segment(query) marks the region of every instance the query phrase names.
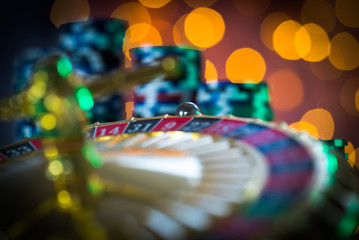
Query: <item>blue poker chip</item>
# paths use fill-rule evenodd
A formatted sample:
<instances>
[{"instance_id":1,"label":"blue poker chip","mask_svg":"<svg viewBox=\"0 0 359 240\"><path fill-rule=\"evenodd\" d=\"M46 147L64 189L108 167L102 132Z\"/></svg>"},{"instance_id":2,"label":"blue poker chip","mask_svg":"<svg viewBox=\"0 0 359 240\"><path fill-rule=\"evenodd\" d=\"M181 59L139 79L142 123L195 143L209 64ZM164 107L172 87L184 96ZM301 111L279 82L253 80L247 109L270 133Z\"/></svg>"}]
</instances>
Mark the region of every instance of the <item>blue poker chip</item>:
<instances>
[{"instance_id":1,"label":"blue poker chip","mask_svg":"<svg viewBox=\"0 0 359 240\"><path fill-rule=\"evenodd\" d=\"M135 48L130 50L132 65L135 66L147 64L151 64L162 58L166 56L174 56L179 57L182 62L183 62L185 74L185 78L180 80L176 82L176 86L183 89L192 89L192 90L197 88L202 78L202 64L201 53L199 50L187 48L182 48L175 46L142 46L144 47Z\"/></svg>"},{"instance_id":2,"label":"blue poker chip","mask_svg":"<svg viewBox=\"0 0 359 240\"><path fill-rule=\"evenodd\" d=\"M30 138L40 136L40 130L36 125L34 120L32 119L23 119L19 121L16 121L15 124L15 140L17 141L21 140L25 138Z\"/></svg>"},{"instance_id":3,"label":"blue poker chip","mask_svg":"<svg viewBox=\"0 0 359 240\"><path fill-rule=\"evenodd\" d=\"M90 75L109 72L124 65L123 40L127 26L127 22L113 19L114 20L90 20L82 22L76 22L61 25L59 39L57 48L36 48L27 50L18 57L15 62L14 67L15 76L13 80L13 87L15 92L19 92L29 86L33 67L41 59L50 55L59 53L64 54L70 58L75 72L80 75ZM88 115L91 122L105 122L121 120L125 118L125 113L124 98L119 93L99 100L93 109ZM16 139L22 139L26 137L33 137L39 135L39 131L35 124L34 120L29 119L15 123L16 129Z\"/></svg>"},{"instance_id":4,"label":"blue poker chip","mask_svg":"<svg viewBox=\"0 0 359 240\"><path fill-rule=\"evenodd\" d=\"M194 101L196 90L180 89L175 83L167 81L155 81L148 84L142 85L137 87L134 92L134 116L139 117L150 117L157 116L165 114L175 115L178 107L181 103L186 102L192 102Z\"/></svg>"},{"instance_id":5,"label":"blue poker chip","mask_svg":"<svg viewBox=\"0 0 359 240\"><path fill-rule=\"evenodd\" d=\"M101 20L89 19L91 20L80 22L76 22L64 24L59 27L60 33L58 44L59 49L66 53L73 63L75 70L83 74L89 74L104 73L123 66L125 57L122 49L123 45L123 41L128 24L122 20Z\"/></svg>"},{"instance_id":6,"label":"blue poker chip","mask_svg":"<svg viewBox=\"0 0 359 240\"><path fill-rule=\"evenodd\" d=\"M122 49L125 32L128 26L127 22L115 19L109 20L103 20L91 19L87 21L68 23L60 26L60 35L58 44L59 48L70 58L75 72L80 75L89 76L96 74L101 74L109 72L124 66L125 56ZM94 106L88 114L91 123L96 122L109 122L122 120L126 117L125 110L125 104L124 97L119 94L115 94L97 100Z\"/></svg>"},{"instance_id":7,"label":"blue poker chip","mask_svg":"<svg viewBox=\"0 0 359 240\"><path fill-rule=\"evenodd\" d=\"M53 54L60 53L54 48L31 48L26 50L16 57L14 64L14 76L12 85L13 85L14 92L18 93L23 90L31 84L30 82L33 68L37 62L43 58ZM32 137L39 136L40 132L33 119L23 119L15 122L15 139L20 140L26 137Z\"/></svg>"},{"instance_id":8,"label":"blue poker chip","mask_svg":"<svg viewBox=\"0 0 359 240\"><path fill-rule=\"evenodd\" d=\"M36 63L43 58L53 54L59 53L59 51L54 48L31 48L26 50L20 54L15 58L14 65L13 70L14 68L13 88L15 92L18 92L22 90L28 86L31 78L32 70Z\"/></svg>"},{"instance_id":9,"label":"blue poker chip","mask_svg":"<svg viewBox=\"0 0 359 240\"><path fill-rule=\"evenodd\" d=\"M348 144L348 141L343 139L332 139L330 140L323 140L329 147L331 149L341 155L344 159L348 160L348 153L345 153L345 148Z\"/></svg>"},{"instance_id":10,"label":"blue poker chip","mask_svg":"<svg viewBox=\"0 0 359 240\"><path fill-rule=\"evenodd\" d=\"M90 48L80 48L75 51L71 53L71 59L73 63L76 63L75 70L77 74L83 75L87 75L95 73L104 72L106 67L104 62L100 53Z\"/></svg>"},{"instance_id":11,"label":"blue poker chip","mask_svg":"<svg viewBox=\"0 0 359 240\"><path fill-rule=\"evenodd\" d=\"M202 113L206 115L219 116L229 114L239 117L252 118L260 118L267 121L273 120L273 113L270 107L268 89L266 83L252 84L248 83L242 84L237 84L226 81L222 81L220 82L208 83L203 83L199 86L196 97L196 102Z\"/></svg>"},{"instance_id":12,"label":"blue poker chip","mask_svg":"<svg viewBox=\"0 0 359 240\"><path fill-rule=\"evenodd\" d=\"M89 116L91 122L109 122L121 120L125 119L126 117L124 106L124 97L119 94L115 94L113 95L101 98L97 100L95 105L94 106L91 110Z\"/></svg>"},{"instance_id":13,"label":"blue poker chip","mask_svg":"<svg viewBox=\"0 0 359 240\"><path fill-rule=\"evenodd\" d=\"M125 21L116 19L106 20L92 19L88 19L90 20L79 22L75 22L64 24L59 27L60 31L59 46L64 49L71 50L76 50L76 47L83 46L91 46L99 50L111 50L113 51L122 50L123 43L123 39L125 35L125 32L128 27L128 23Z\"/></svg>"},{"instance_id":14,"label":"blue poker chip","mask_svg":"<svg viewBox=\"0 0 359 240\"><path fill-rule=\"evenodd\" d=\"M149 83L136 87L134 91L134 116L139 117L151 117L166 114L175 115L177 107L184 102L193 102L195 99L196 90L199 85L201 77L201 56L200 51L193 49L189 49L172 46L145 46L129 50L131 57L133 66L150 65L162 58L166 56L175 56L180 58L184 65L185 77L177 81L164 81L160 78L156 79Z\"/></svg>"}]
</instances>

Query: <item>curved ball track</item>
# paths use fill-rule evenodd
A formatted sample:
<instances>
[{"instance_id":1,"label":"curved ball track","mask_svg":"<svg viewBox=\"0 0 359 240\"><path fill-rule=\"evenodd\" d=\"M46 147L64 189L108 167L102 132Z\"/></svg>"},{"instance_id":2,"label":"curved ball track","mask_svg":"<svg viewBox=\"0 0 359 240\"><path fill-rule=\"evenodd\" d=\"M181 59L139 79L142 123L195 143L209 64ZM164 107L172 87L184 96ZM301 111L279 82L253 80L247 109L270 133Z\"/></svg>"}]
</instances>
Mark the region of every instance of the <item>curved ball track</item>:
<instances>
[{"instance_id":1,"label":"curved ball track","mask_svg":"<svg viewBox=\"0 0 359 240\"><path fill-rule=\"evenodd\" d=\"M90 126L84 130L104 159L103 165L95 171L106 190L95 209L98 220L106 226L110 236L136 239L288 239L315 238L319 237L338 238L349 235L354 231L355 223L350 230L347 225L343 225L343 221L357 221L357 216L352 215L358 211L358 203L353 176L345 160L335 156L324 143L315 140L304 134L299 134L291 130L284 124L267 123L260 120L226 117L210 117L201 115L193 117L175 117L166 115L161 117L142 119L136 119ZM35 150L39 140L32 139L28 144Z\"/></svg>"}]
</instances>

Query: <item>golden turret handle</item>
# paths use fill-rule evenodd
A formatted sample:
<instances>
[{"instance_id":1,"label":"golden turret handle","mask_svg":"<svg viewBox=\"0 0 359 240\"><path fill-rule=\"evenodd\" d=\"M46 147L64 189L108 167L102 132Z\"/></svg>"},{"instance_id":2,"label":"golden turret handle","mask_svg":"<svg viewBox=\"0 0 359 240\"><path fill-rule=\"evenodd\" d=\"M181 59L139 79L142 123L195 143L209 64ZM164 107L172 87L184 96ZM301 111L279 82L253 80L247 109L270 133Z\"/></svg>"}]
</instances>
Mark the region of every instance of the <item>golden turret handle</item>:
<instances>
[{"instance_id":1,"label":"golden turret handle","mask_svg":"<svg viewBox=\"0 0 359 240\"><path fill-rule=\"evenodd\" d=\"M0 119L7 120L23 117L32 117L40 129L44 156L46 160L46 176L54 182L54 195L48 199L55 199L53 204L55 208L68 213L75 222L77 232L82 239L108 239L102 227L94 220L91 210L96 197L88 190L93 181L95 174L93 169L102 166L102 157L84 137L82 131L87 123L85 111L90 110L94 103L93 95L97 98L118 91L127 91L136 85L146 83L155 78L162 77L169 79L180 77L181 69L181 64L176 58L172 57L163 58L149 66L144 66L127 70L120 70L106 74L89 78L78 76L72 72L72 65L69 59L65 57L54 55L43 59L35 65L32 76L32 84L25 90L9 98L0 101ZM24 228L18 228L28 222L26 215L16 223L10 232L14 238L22 234ZM39 214L35 211L33 215Z\"/></svg>"},{"instance_id":2,"label":"golden turret handle","mask_svg":"<svg viewBox=\"0 0 359 240\"><path fill-rule=\"evenodd\" d=\"M68 78L69 82L73 87L80 86L86 87L91 93L95 100L102 96L109 95L116 92L126 92L135 86L147 83L156 78L162 78L168 80L174 80L183 77L183 65L178 57L170 56L161 59L148 65L126 69L121 69L108 73L88 77L78 75L72 71L72 66L70 61L64 57L56 56L60 60L52 63L57 68L58 74L63 77ZM51 88L52 84L46 83L40 78L47 74L44 72L37 73L33 72L30 86L21 92L10 97L6 98L0 100L0 120L12 120L25 117L33 117L36 110L33 106L36 99L41 98ZM42 60L37 64L50 64L50 60L53 56ZM54 86L62 89L61 84ZM65 87L62 91L66 91Z\"/></svg>"}]
</instances>

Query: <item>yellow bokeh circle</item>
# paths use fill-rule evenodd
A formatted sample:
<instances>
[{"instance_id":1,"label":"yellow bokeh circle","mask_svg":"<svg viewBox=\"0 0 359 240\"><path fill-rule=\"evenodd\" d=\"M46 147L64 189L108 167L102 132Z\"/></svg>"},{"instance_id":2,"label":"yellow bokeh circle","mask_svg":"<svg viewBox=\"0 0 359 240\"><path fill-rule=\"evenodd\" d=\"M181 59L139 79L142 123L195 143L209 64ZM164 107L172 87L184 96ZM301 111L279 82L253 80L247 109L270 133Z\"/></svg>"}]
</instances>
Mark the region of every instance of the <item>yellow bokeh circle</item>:
<instances>
[{"instance_id":1,"label":"yellow bokeh circle","mask_svg":"<svg viewBox=\"0 0 359 240\"><path fill-rule=\"evenodd\" d=\"M151 25L156 29L157 29L162 38L163 45L173 45L173 36L172 34L174 26L170 22L163 20L154 20L156 21L152 21Z\"/></svg>"},{"instance_id":2,"label":"yellow bokeh circle","mask_svg":"<svg viewBox=\"0 0 359 240\"><path fill-rule=\"evenodd\" d=\"M318 62L328 57L330 50L330 41L328 36L325 30L318 25L313 23L309 23L302 26L301 29L305 30L305 31L308 35L310 40L309 49L302 57L304 60L312 62ZM296 43L296 48L299 44L301 43ZM301 44L304 45L306 44Z\"/></svg>"},{"instance_id":3,"label":"yellow bokeh circle","mask_svg":"<svg viewBox=\"0 0 359 240\"><path fill-rule=\"evenodd\" d=\"M267 81L270 88L271 101L271 105L275 110L280 111L293 111L293 109L300 105L303 99L304 89L302 81L298 75L293 71L289 69L282 69L276 71L269 76Z\"/></svg>"},{"instance_id":4,"label":"yellow bokeh circle","mask_svg":"<svg viewBox=\"0 0 359 240\"><path fill-rule=\"evenodd\" d=\"M294 46L296 53L300 56L298 57L302 58L308 54L312 46L312 43L310 35L306 28L303 26L301 26L295 34L294 39Z\"/></svg>"},{"instance_id":5,"label":"yellow bokeh circle","mask_svg":"<svg viewBox=\"0 0 359 240\"><path fill-rule=\"evenodd\" d=\"M229 57L226 62L226 71L227 77L231 82L236 83L258 83L262 81L266 71L266 64L261 54L255 50L250 48L242 48L234 51Z\"/></svg>"},{"instance_id":6,"label":"yellow bokeh circle","mask_svg":"<svg viewBox=\"0 0 359 240\"><path fill-rule=\"evenodd\" d=\"M206 59L205 66L205 75L206 83L217 82L218 80L218 74L215 66L211 61L207 60Z\"/></svg>"},{"instance_id":7,"label":"yellow bokeh circle","mask_svg":"<svg viewBox=\"0 0 359 240\"><path fill-rule=\"evenodd\" d=\"M58 176L63 173L64 167L63 169L63 164L58 160L54 160L49 163L48 170L53 176Z\"/></svg>"},{"instance_id":8,"label":"yellow bokeh circle","mask_svg":"<svg viewBox=\"0 0 359 240\"><path fill-rule=\"evenodd\" d=\"M359 168L359 148L357 148L348 156L350 157L348 157L350 161L348 162L350 163L352 162L353 163L352 167L354 167L355 166L358 170Z\"/></svg>"},{"instance_id":9,"label":"yellow bokeh circle","mask_svg":"<svg viewBox=\"0 0 359 240\"><path fill-rule=\"evenodd\" d=\"M90 8L89 4L87 0L55 0L53 4L52 5L50 12L50 19L53 24L57 27L58 27L62 24L73 22L81 21L85 21L89 18L90 12Z\"/></svg>"},{"instance_id":10,"label":"yellow bokeh circle","mask_svg":"<svg viewBox=\"0 0 359 240\"><path fill-rule=\"evenodd\" d=\"M352 70L359 66L359 45L357 40L350 34L346 32L342 32L337 34L332 38L331 43L331 50L329 56L330 61L337 69L342 70L348 70L346 71Z\"/></svg>"},{"instance_id":11,"label":"yellow bokeh circle","mask_svg":"<svg viewBox=\"0 0 359 240\"><path fill-rule=\"evenodd\" d=\"M296 35L301 26L302 25L297 22L292 20L289 20L282 22L276 29L273 34L273 47L274 49L282 58L290 60L296 60L301 58L301 57L297 52L295 45L295 41Z\"/></svg>"},{"instance_id":12,"label":"yellow bokeh circle","mask_svg":"<svg viewBox=\"0 0 359 240\"><path fill-rule=\"evenodd\" d=\"M359 27L359 1L357 0L336 0L335 5L336 16L341 23L346 26L355 28Z\"/></svg>"},{"instance_id":13,"label":"yellow bokeh circle","mask_svg":"<svg viewBox=\"0 0 359 240\"><path fill-rule=\"evenodd\" d=\"M157 29L152 26L152 25L144 23L139 23L131 26L127 29L125 34L123 50L126 52L130 49L142 46L148 45L157 46L161 46L162 44L162 38L160 34Z\"/></svg>"},{"instance_id":14,"label":"yellow bokeh circle","mask_svg":"<svg viewBox=\"0 0 359 240\"><path fill-rule=\"evenodd\" d=\"M359 85L359 77L355 77L350 79L346 81L345 82L341 88L340 93L340 101L341 105L346 112L352 115L357 116L359 115L358 106L358 101L359 95L358 97Z\"/></svg>"},{"instance_id":15,"label":"yellow bokeh circle","mask_svg":"<svg viewBox=\"0 0 359 240\"><path fill-rule=\"evenodd\" d=\"M188 14L185 20L184 24L184 28L185 34L189 41L196 46L203 48L208 48L213 46L220 42L223 37L225 30L225 24L223 19L221 15L216 11L209 8L201 7L195 9Z\"/></svg>"},{"instance_id":16,"label":"yellow bokeh circle","mask_svg":"<svg viewBox=\"0 0 359 240\"><path fill-rule=\"evenodd\" d=\"M71 206L73 204L71 196L69 192L64 190L60 191L57 195L57 200L59 204L62 208L67 208Z\"/></svg>"},{"instance_id":17,"label":"yellow bokeh circle","mask_svg":"<svg viewBox=\"0 0 359 240\"><path fill-rule=\"evenodd\" d=\"M62 103L60 97L57 97L59 96L52 94L50 94L46 96L44 100L44 104L47 110L57 113L61 110L61 105Z\"/></svg>"},{"instance_id":18,"label":"yellow bokeh circle","mask_svg":"<svg viewBox=\"0 0 359 240\"><path fill-rule=\"evenodd\" d=\"M48 114L43 115L40 120L40 125L43 129L47 130L51 130L56 127L57 121L56 122L56 117L52 114L48 113Z\"/></svg>"},{"instance_id":19,"label":"yellow bokeh circle","mask_svg":"<svg viewBox=\"0 0 359 240\"><path fill-rule=\"evenodd\" d=\"M151 8L160 8L164 6L170 2L170 0L138 0L140 3L146 7Z\"/></svg>"},{"instance_id":20,"label":"yellow bokeh circle","mask_svg":"<svg viewBox=\"0 0 359 240\"><path fill-rule=\"evenodd\" d=\"M189 14L184 14L186 15L182 15L176 22L173 27L173 40L177 46L182 47L196 48L188 39L185 33L184 24L185 26L185 21L188 15Z\"/></svg>"},{"instance_id":21,"label":"yellow bokeh circle","mask_svg":"<svg viewBox=\"0 0 359 240\"><path fill-rule=\"evenodd\" d=\"M114 10L111 15L111 18L116 18L125 20L128 22L129 26L139 23L144 23L151 24L151 18L149 13L147 9L142 5L138 3L134 2L129 2L121 5Z\"/></svg>"},{"instance_id":22,"label":"yellow bokeh circle","mask_svg":"<svg viewBox=\"0 0 359 240\"><path fill-rule=\"evenodd\" d=\"M344 152L348 155L348 160L349 164L353 167L355 164L355 157L356 159L355 149L353 145L349 140L348 143L344 148Z\"/></svg>"},{"instance_id":23,"label":"yellow bokeh circle","mask_svg":"<svg viewBox=\"0 0 359 240\"><path fill-rule=\"evenodd\" d=\"M266 47L272 50L273 50L273 34L278 25L285 21L289 20L290 18L286 14L278 12L274 12L274 13L269 14L263 21L260 28L260 34L262 42L266 45Z\"/></svg>"},{"instance_id":24,"label":"yellow bokeh circle","mask_svg":"<svg viewBox=\"0 0 359 240\"><path fill-rule=\"evenodd\" d=\"M317 128L314 125L304 121L298 121L300 122L296 122L289 125L289 127L299 133L304 132L310 136L315 139L318 139L319 137Z\"/></svg>"},{"instance_id":25,"label":"yellow bokeh circle","mask_svg":"<svg viewBox=\"0 0 359 240\"><path fill-rule=\"evenodd\" d=\"M301 15L302 23L306 24L307 23L314 23L320 26L328 32L332 30L333 30L336 25L336 17L335 12L333 6L329 1L325 0L306 0L302 7L301 11Z\"/></svg>"},{"instance_id":26,"label":"yellow bokeh circle","mask_svg":"<svg viewBox=\"0 0 359 240\"><path fill-rule=\"evenodd\" d=\"M301 119L301 121L303 121L312 124L317 129L319 138L324 140L328 140L332 139L334 133L335 127L334 121L332 116L329 111L326 110L322 108L318 108L310 110L309 111L305 113Z\"/></svg>"}]
</instances>

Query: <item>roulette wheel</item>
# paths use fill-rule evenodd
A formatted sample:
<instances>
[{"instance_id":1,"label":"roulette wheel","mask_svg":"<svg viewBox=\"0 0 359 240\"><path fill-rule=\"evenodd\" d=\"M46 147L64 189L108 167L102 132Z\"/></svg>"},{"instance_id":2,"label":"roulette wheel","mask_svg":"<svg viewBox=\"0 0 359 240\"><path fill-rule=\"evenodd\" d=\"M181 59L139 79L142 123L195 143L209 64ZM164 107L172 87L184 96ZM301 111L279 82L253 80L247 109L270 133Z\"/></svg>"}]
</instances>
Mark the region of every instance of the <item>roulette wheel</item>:
<instances>
[{"instance_id":1,"label":"roulette wheel","mask_svg":"<svg viewBox=\"0 0 359 240\"><path fill-rule=\"evenodd\" d=\"M258 119L245 119L230 117L212 117L199 115L198 111L188 110L188 106L179 107L178 116L163 116L155 118L140 118L111 123L93 125L86 129L87 136L104 160L100 163L93 162L96 169L96 179L88 188L97 197L102 195L101 200L95 204L98 221L104 223L113 239L124 237L128 239L268 239L308 238L325 236L331 239L340 239L349 236L354 230L358 214L358 202L351 170L340 156L330 152L328 146L303 134L298 134L288 129L285 124L279 124L264 122ZM22 165L25 169L19 169L11 175L6 176L2 175L2 184L16 175L25 176L27 171L39 173L39 167L45 162L40 156L44 154L38 138L29 140L2 150L5 156L13 157L3 171L10 172ZM50 164L47 169L55 177L71 168L64 161L62 165ZM33 181L21 185L30 189L36 189L35 184L43 183L45 178L35 182ZM57 195L66 210L66 201L60 198L61 190ZM44 184L44 189L35 191L44 191L52 186ZM94 229L86 230L98 237ZM352 224L349 232L346 224ZM28 231L36 236L39 232ZM35 193L42 196L50 193ZM1 188L7 190L5 183ZM60 237L69 237L58 233ZM14 182L13 187L20 183Z\"/></svg>"},{"instance_id":2,"label":"roulette wheel","mask_svg":"<svg viewBox=\"0 0 359 240\"><path fill-rule=\"evenodd\" d=\"M284 123L267 122L257 118L242 118L229 115L221 116L203 116L197 106L188 102L179 105L175 115L163 115L154 117L134 118L114 122L86 124L86 113L94 104L94 100L116 89L126 91L135 85L147 83L158 76L183 79L184 60L175 56L163 56L148 65L137 66L132 69L102 74L87 81L86 76L74 75L71 63L67 57L55 55L38 62L34 68L32 85L14 96L1 102L0 115L3 119L22 115L34 117L41 130L41 137L29 138L0 149L0 188L4 194L0 197L2 212L0 237L6 239L322 239L351 239L354 235L359 219L358 180L342 154L333 150L323 142L293 131Z\"/></svg>"}]
</instances>

